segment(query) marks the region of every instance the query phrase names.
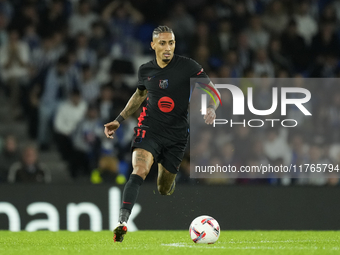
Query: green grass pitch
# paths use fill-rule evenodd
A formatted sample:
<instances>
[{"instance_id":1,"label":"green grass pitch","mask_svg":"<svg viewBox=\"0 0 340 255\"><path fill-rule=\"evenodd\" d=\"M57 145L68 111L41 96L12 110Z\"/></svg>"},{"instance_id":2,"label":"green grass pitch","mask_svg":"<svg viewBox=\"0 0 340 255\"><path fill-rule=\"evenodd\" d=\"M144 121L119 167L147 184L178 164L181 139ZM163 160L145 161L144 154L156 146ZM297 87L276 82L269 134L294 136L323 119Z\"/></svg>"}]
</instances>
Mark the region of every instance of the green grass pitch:
<instances>
[{"instance_id":1,"label":"green grass pitch","mask_svg":"<svg viewBox=\"0 0 340 255\"><path fill-rule=\"evenodd\" d=\"M285 255L295 254L299 255L324 254L340 254L340 232L336 231L222 231L219 240L214 244L209 245L203 244L196 244L191 241L188 231L140 231L126 234L124 242L115 244L112 240L112 231L92 232L88 231L70 232L66 231L52 232L45 231L31 232L16 232L0 231L0 254L13 255L35 255L80 254L85 255L90 254L109 255L141 255L182 254L187 255L196 254L235 254L239 255L250 254L272 255L279 254Z\"/></svg>"}]
</instances>

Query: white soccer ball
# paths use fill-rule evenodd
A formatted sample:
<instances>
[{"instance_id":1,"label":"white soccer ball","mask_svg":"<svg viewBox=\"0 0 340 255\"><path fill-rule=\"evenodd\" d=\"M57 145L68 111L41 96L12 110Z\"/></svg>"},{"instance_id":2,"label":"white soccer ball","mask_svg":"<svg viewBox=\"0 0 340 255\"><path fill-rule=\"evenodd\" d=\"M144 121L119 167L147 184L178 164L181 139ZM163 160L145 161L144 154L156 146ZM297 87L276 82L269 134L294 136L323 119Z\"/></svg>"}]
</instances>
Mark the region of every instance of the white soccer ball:
<instances>
[{"instance_id":1,"label":"white soccer ball","mask_svg":"<svg viewBox=\"0 0 340 255\"><path fill-rule=\"evenodd\" d=\"M189 230L190 236L192 240L196 243L204 243L211 244L215 243L218 239L220 234L220 228L218 223L213 217L204 215L205 216L200 216L194 219L191 224Z\"/></svg>"}]
</instances>

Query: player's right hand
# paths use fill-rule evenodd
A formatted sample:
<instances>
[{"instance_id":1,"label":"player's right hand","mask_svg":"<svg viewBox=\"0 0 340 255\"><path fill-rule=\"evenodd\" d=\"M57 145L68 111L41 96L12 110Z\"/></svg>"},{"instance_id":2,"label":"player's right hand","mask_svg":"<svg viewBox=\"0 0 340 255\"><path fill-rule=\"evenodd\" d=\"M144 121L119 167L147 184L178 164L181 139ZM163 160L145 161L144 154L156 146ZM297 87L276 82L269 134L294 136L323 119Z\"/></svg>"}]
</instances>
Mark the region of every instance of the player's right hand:
<instances>
[{"instance_id":1,"label":"player's right hand","mask_svg":"<svg viewBox=\"0 0 340 255\"><path fill-rule=\"evenodd\" d=\"M113 136L115 132L119 127L120 125L118 121L116 120L113 121L104 125L104 132L107 138L109 138L113 139Z\"/></svg>"}]
</instances>

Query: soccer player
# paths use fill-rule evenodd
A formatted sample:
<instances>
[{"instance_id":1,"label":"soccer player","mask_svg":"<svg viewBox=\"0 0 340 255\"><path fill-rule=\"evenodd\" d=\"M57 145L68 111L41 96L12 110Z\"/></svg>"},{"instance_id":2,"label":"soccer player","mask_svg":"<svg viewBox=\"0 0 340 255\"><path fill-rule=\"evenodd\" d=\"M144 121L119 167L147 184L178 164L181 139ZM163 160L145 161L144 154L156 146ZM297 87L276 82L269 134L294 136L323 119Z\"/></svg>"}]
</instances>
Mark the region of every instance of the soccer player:
<instances>
[{"instance_id":1,"label":"soccer player","mask_svg":"<svg viewBox=\"0 0 340 255\"><path fill-rule=\"evenodd\" d=\"M166 26L159 26L153 30L151 46L155 53L155 59L142 65L138 72L138 86L136 91L132 96L123 110L114 121L105 124L104 132L108 138L112 138L122 122L137 110L145 99L147 104L140 115L138 126L134 128L134 135L132 143L132 161L133 171L123 190L123 201L119 217L119 222L114 231L114 241L122 242L127 230L126 224L137 198L139 189L149 172L154 161L158 162L158 177L157 182L158 190L161 195L171 195L175 188L175 179L187 145L189 135L188 112L189 101L193 88L190 88L190 78L205 78L209 84L213 95L217 98L218 93L200 65L192 59L174 54L175 44L175 37L172 29ZM208 124L212 124L216 116L215 111L218 106L211 98L204 120Z\"/></svg>"}]
</instances>

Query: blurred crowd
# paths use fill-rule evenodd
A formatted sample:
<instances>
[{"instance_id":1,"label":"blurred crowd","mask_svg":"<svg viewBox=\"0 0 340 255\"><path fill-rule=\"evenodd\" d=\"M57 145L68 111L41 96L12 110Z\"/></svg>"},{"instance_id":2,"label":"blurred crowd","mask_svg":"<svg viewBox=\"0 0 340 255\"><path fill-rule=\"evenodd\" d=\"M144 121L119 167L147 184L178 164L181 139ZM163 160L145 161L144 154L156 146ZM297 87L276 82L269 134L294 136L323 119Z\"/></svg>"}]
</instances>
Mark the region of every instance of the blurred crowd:
<instances>
[{"instance_id":1,"label":"blurred crowd","mask_svg":"<svg viewBox=\"0 0 340 255\"><path fill-rule=\"evenodd\" d=\"M17 182L21 180L50 182L52 170L39 163L37 155L39 151L49 151L54 144L67 164L70 176L75 179L81 176L88 176L92 183L112 182L124 183L131 170L130 144L137 115L123 122L114 140L104 138L103 125L117 116L135 90L139 65L151 59L154 54L150 49L151 33L157 25L167 25L173 29L176 37L176 53L191 57L203 66L208 75L213 78L267 77L272 78L306 77L333 78L340 76L339 54L340 48L340 2L329 0L217 0L213 1L201 0L134 0L128 1L110 0L0 0L0 88L10 106L10 116L15 120L23 121L27 127L27 136L36 144L28 146L20 153L12 148L16 142L15 134L0 134L3 138L1 157L0 182ZM253 134L246 129L235 129L229 142L223 145L226 159L235 146L242 156L238 160L249 161L248 154L242 151L252 150L268 160L282 160L286 163L289 157L272 155L275 150L269 145L285 148L291 160L297 160L294 151L302 148L322 158L326 157L328 147L339 140L339 132L333 132L340 124L340 94L321 88L315 88L322 98L316 115L329 123L332 129L322 125L314 118L316 131L325 133L322 143L304 140L305 134L281 136L279 130L269 131L263 139L252 140L252 147L246 142ZM187 174L190 158L187 154L183 161L178 182L192 182ZM270 86L265 88L255 85L260 94L260 103L272 102L266 99ZM158 174L153 170L147 180L154 180Z\"/></svg>"}]
</instances>

